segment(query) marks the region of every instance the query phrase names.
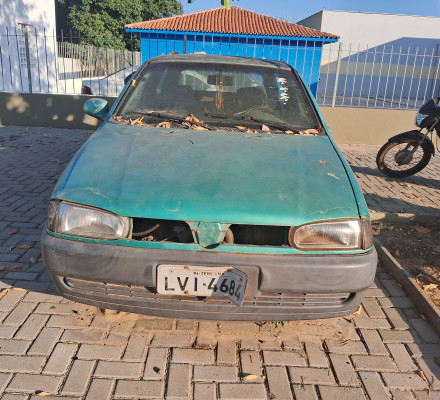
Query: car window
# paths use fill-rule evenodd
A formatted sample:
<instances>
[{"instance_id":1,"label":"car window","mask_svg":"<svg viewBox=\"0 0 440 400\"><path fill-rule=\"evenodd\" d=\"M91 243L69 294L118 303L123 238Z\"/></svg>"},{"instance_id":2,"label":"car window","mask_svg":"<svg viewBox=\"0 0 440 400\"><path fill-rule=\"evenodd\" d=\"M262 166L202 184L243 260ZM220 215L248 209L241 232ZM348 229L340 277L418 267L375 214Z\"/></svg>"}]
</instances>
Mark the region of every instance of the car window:
<instances>
[{"instance_id":1,"label":"car window","mask_svg":"<svg viewBox=\"0 0 440 400\"><path fill-rule=\"evenodd\" d=\"M120 118L128 118L136 113L143 114L154 112L183 117L191 115L197 119L211 125L226 127L244 126L252 129L269 122L274 122L273 128L285 125L295 130L309 130L315 133L321 132L321 127L312 103L296 75L288 68L265 67L239 64L166 62L152 62L138 76L135 83L126 93L115 113Z\"/></svg>"}]
</instances>

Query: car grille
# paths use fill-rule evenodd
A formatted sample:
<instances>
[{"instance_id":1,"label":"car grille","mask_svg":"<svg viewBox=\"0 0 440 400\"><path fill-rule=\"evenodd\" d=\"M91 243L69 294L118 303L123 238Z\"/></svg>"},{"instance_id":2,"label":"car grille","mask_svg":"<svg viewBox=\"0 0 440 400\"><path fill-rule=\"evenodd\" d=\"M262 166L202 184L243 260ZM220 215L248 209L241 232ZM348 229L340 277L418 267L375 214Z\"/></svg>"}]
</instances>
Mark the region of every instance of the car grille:
<instances>
[{"instance_id":1,"label":"car grille","mask_svg":"<svg viewBox=\"0 0 440 400\"><path fill-rule=\"evenodd\" d=\"M175 302L177 301L189 303L204 303L224 305L233 304L227 297L200 297L178 296L170 296L157 294L154 289L141 286L111 284L84 280L73 278L65 278L64 280L66 285L78 292L95 295L106 296L116 299L127 300L157 300L163 302ZM334 306L341 306L350 298L350 293L280 293L262 292L258 297L252 298L244 298L243 306L252 306L269 307L278 306L296 308L301 307Z\"/></svg>"},{"instance_id":2,"label":"car grille","mask_svg":"<svg viewBox=\"0 0 440 400\"><path fill-rule=\"evenodd\" d=\"M190 226L185 221L142 218L133 218L133 226L132 239L139 241L154 241L165 242L190 243L194 243L194 241ZM274 246L285 246L289 247L289 231L290 227L286 226L245 225L237 224L232 224L229 228L223 243L245 245Z\"/></svg>"}]
</instances>

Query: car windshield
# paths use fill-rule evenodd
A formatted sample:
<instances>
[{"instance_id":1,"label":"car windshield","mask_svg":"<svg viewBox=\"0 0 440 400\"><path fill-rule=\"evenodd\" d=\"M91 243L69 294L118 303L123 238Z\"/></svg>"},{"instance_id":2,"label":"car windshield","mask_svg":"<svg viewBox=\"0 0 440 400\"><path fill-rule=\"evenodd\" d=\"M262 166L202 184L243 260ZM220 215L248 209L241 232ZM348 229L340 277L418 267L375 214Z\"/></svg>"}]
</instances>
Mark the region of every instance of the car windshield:
<instances>
[{"instance_id":1,"label":"car windshield","mask_svg":"<svg viewBox=\"0 0 440 400\"><path fill-rule=\"evenodd\" d=\"M208 129L214 127L221 127L221 129L258 130L281 133L322 134L322 128L314 110L313 105L297 76L288 68L256 66L252 65L215 63L154 61L142 70L126 93L115 113L114 119L120 121L136 121L140 124L157 124L164 127L166 123L189 124L185 121L194 122L199 129Z\"/></svg>"}]
</instances>

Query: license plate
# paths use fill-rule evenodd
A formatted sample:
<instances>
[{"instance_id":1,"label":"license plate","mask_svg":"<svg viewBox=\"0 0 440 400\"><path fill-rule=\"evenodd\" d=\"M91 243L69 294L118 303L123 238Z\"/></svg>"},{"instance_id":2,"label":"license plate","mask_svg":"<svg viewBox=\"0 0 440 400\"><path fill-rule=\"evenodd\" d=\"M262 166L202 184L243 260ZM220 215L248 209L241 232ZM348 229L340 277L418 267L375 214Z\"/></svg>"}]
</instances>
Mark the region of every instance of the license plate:
<instances>
[{"instance_id":1,"label":"license plate","mask_svg":"<svg viewBox=\"0 0 440 400\"><path fill-rule=\"evenodd\" d=\"M243 272L235 268L229 267L212 267L200 266L168 265L163 264L158 266L157 283L157 293L167 295L192 296L212 297L210 296L226 296L239 307L242 304L247 282L247 275Z\"/></svg>"}]
</instances>

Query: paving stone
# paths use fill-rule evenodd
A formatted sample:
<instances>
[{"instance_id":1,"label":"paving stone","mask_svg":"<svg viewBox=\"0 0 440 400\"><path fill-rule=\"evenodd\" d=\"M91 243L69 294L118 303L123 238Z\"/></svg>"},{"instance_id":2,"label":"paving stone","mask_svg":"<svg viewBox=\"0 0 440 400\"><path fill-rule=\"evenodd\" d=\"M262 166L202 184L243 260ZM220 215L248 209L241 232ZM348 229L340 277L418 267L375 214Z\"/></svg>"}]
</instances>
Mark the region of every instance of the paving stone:
<instances>
[{"instance_id":1,"label":"paving stone","mask_svg":"<svg viewBox=\"0 0 440 400\"><path fill-rule=\"evenodd\" d=\"M414 374L398 372L399 373L393 373L383 372L382 376L384 379L386 386L390 389L420 389L427 388L427 383L418 375L414 373Z\"/></svg>"},{"instance_id":2,"label":"paving stone","mask_svg":"<svg viewBox=\"0 0 440 400\"><path fill-rule=\"evenodd\" d=\"M405 345L397 343L389 343L387 346L394 360L397 365L399 370L404 371L412 371L417 369L411 357L406 349Z\"/></svg>"},{"instance_id":3,"label":"paving stone","mask_svg":"<svg viewBox=\"0 0 440 400\"><path fill-rule=\"evenodd\" d=\"M3 354L12 354L23 355L32 343L29 341L25 341L10 339L0 339L0 353Z\"/></svg>"},{"instance_id":4,"label":"paving stone","mask_svg":"<svg viewBox=\"0 0 440 400\"><path fill-rule=\"evenodd\" d=\"M388 352L383 343L381 338L376 330L362 329L361 328L360 332L367 346L370 355L383 355L388 356Z\"/></svg>"},{"instance_id":5,"label":"paving stone","mask_svg":"<svg viewBox=\"0 0 440 400\"><path fill-rule=\"evenodd\" d=\"M306 384L335 384L335 381L332 372L330 368L322 369L315 368L293 367L289 367L290 376L293 383Z\"/></svg>"},{"instance_id":6,"label":"paving stone","mask_svg":"<svg viewBox=\"0 0 440 400\"><path fill-rule=\"evenodd\" d=\"M327 368L328 366L328 361L324 351L322 347L322 344L312 343L306 343L305 348L309 365L312 367L318 367Z\"/></svg>"},{"instance_id":7,"label":"paving stone","mask_svg":"<svg viewBox=\"0 0 440 400\"><path fill-rule=\"evenodd\" d=\"M377 371L395 371L396 369L390 357L380 356L361 356L355 355L351 357L356 370Z\"/></svg>"},{"instance_id":8,"label":"paving stone","mask_svg":"<svg viewBox=\"0 0 440 400\"><path fill-rule=\"evenodd\" d=\"M105 400L110 398L113 388L114 384L113 380L93 378L91 382L90 386L86 395L85 400Z\"/></svg>"},{"instance_id":9,"label":"paving stone","mask_svg":"<svg viewBox=\"0 0 440 400\"><path fill-rule=\"evenodd\" d=\"M359 381L355 370L348 356L344 354L331 354L330 357L337 379L340 385L351 386L361 386Z\"/></svg>"},{"instance_id":10,"label":"paving stone","mask_svg":"<svg viewBox=\"0 0 440 400\"><path fill-rule=\"evenodd\" d=\"M246 376L251 375L256 375L258 378L252 381L255 382L263 382L262 366L260 358L260 353L257 351L247 351L243 350L240 352L241 368L241 374L240 374L243 379L246 379Z\"/></svg>"},{"instance_id":11,"label":"paving stone","mask_svg":"<svg viewBox=\"0 0 440 400\"><path fill-rule=\"evenodd\" d=\"M54 349L44 369L44 374L64 374L67 368L71 363L72 358L77 350L77 345L74 344L58 343Z\"/></svg>"},{"instance_id":12,"label":"paving stone","mask_svg":"<svg viewBox=\"0 0 440 400\"><path fill-rule=\"evenodd\" d=\"M409 331L382 330L379 330L379 334L380 334L385 344L386 343L410 343L420 341L418 337L413 332Z\"/></svg>"},{"instance_id":13,"label":"paving stone","mask_svg":"<svg viewBox=\"0 0 440 400\"><path fill-rule=\"evenodd\" d=\"M25 321L32 311L35 306L32 303L20 302L13 310L3 322L4 325L13 325L18 326L22 325L24 321Z\"/></svg>"},{"instance_id":14,"label":"paving stone","mask_svg":"<svg viewBox=\"0 0 440 400\"><path fill-rule=\"evenodd\" d=\"M176 330L194 330L194 328L195 322L191 320L177 320L176 323Z\"/></svg>"},{"instance_id":15,"label":"paving stone","mask_svg":"<svg viewBox=\"0 0 440 400\"><path fill-rule=\"evenodd\" d=\"M103 334L102 330L86 328L84 329L66 329L63 333L60 340L66 342L84 343L97 342L101 340Z\"/></svg>"},{"instance_id":16,"label":"paving stone","mask_svg":"<svg viewBox=\"0 0 440 400\"><path fill-rule=\"evenodd\" d=\"M393 308L389 308L384 310L388 318L391 322L393 329L400 330L405 330L409 329L409 326L403 315L402 316L403 313L397 309Z\"/></svg>"},{"instance_id":17,"label":"paving stone","mask_svg":"<svg viewBox=\"0 0 440 400\"><path fill-rule=\"evenodd\" d=\"M371 399L378 400L389 400L389 395L380 378L379 374L375 372L360 372L359 375L362 381L363 386Z\"/></svg>"},{"instance_id":18,"label":"paving stone","mask_svg":"<svg viewBox=\"0 0 440 400\"><path fill-rule=\"evenodd\" d=\"M46 322L48 317L44 315L31 314L27 319L23 325L19 328L15 335L15 338L24 339L34 339L40 332Z\"/></svg>"},{"instance_id":19,"label":"paving stone","mask_svg":"<svg viewBox=\"0 0 440 400\"><path fill-rule=\"evenodd\" d=\"M116 390L115 388L114 398L125 398L129 397L142 398L163 398L164 381L140 381L118 380L116 384Z\"/></svg>"},{"instance_id":20,"label":"paving stone","mask_svg":"<svg viewBox=\"0 0 440 400\"><path fill-rule=\"evenodd\" d=\"M429 343L440 343L440 338L429 323L420 318L418 319L414 319L410 320L411 325L414 327L418 335L424 342Z\"/></svg>"},{"instance_id":21,"label":"paving stone","mask_svg":"<svg viewBox=\"0 0 440 400\"><path fill-rule=\"evenodd\" d=\"M216 322L206 321L199 321L199 327L197 335L196 342L197 347L208 348L215 348L217 344L216 336L218 333L218 325Z\"/></svg>"},{"instance_id":22,"label":"paving stone","mask_svg":"<svg viewBox=\"0 0 440 400\"><path fill-rule=\"evenodd\" d=\"M68 329L82 328L90 324L90 317L84 318L78 316L64 315L51 315L47 323L47 327L57 327L61 328ZM46 318L48 315L40 314Z\"/></svg>"},{"instance_id":23,"label":"paving stone","mask_svg":"<svg viewBox=\"0 0 440 400\"><path fill-rule=\"evenodd\" d=\"M121 352L121 346L104 345L82 344L78 352L77 357L79 358L96 360L94 359L107 360L115 360L119 359Z\"/></svg>"},{"instance_id":24,"label":"paving stone","mask_svg":"<svg viewBox=\"0 0 440 400\"><path fill-rule=\"evenodd\" d=\"M140 361L144 359L147 350L147 346L149 343L148 335L146 334L133 332L130 337L122 359L126 361Z\"/></svg>"},{"instance_id":25,"label":"paving stone","mask_svg":"<svg viewBox=\"0 0 440 400\"><path fill-rule=\"evenodd\" d=\"M397 400L415 400L415 398L411 391L405 391L393 390L392 392L391 390L392 399Z\"/></svg>"},{"instance_id":26,"label":"paving stone","mask_svg":"<svg viewBox=\"0 0 440 400\"><path fill-rule=\"evenodd\" d=\"M281 345L282 341L279 339L268 338L264 340L260 339L256 337L246 338L246 337L241 339L240 344L240 349L253 350L257 350L261 349L270 350L282 350Z\"/></svg>"},{"instance_id":27,"label":"paving stone","mask_svg":"<svg viewBox=\"0 0 440 400\"><path fill-rule=\"evenodd\" d=\"M159 330L172 330L173 328L174 320L172 319L142 319L136 322L136 330L148 331Z\"/></svg>"},{"instance_id":28,"label":"paving stone","mask_svg":"<svg viewBox=\"0 0 440 400\"><path fill-rule=\"evenodd\" d=\"M275 399L283 399L287 400L291 399L293 400L293 396L291 391L289 379L287 375L287 371L285 367L268 366L265 368L266 374L266 378L268 383L269 389L269 398L273 397Z\"/></svg>"},{"instance_id":29,"label":"paving stone","mask_svg":"<svg viewBox=\"0 0 440 400\"><path fill-rule=\"evenodd\" d=\"M193 398L195 400L216 400L217 396L216 395L216 388L215 384L211 383L195 383L194 385Z\"/></svg>"},{"instance_id":30,"label":"paving stone","mask_svg":"<svg viewBox=\"0 0 440 400\"><path fill-rule=\"evenodd\" d=\"M35 340L27 353L29 355L45 355L49 353L55 345L58 339L61 334L61 329L57 328L43 328Z\"/></svg>"},{"instance_id":31,"label":"paving stone","mask_svg":"<svg viewBox=\"0 0 440 400\"><path fill-rule=\"evenodd\" d=\"M191 386L191 366L187 364L170 364L169 368L168 379L168 383L166 391L166 399L185 399L189 398Z\"/></svg>"},{"instance_id":32,"label":"paving stone","mask_svg":"<svg viewBox=\"0 0 440 400\"><path fill-rule=\"evenodd\" d=\"M436 391L428 390L420 391L416 390L418 391L414 391L415 396L417 400L439 400L440 398L440 391Z\"/></svg>"},{"instance_id":33,"label":"paving stone","mask_svg":"<svg viewBox=\"0 0 440 400\"><path fill-rule=\"evenodd\" d=\"M71 315L73 311L79 308L75 305L71 304L67 304L53 303L46 302L44 303L40 303L34 312L37 313L55 315Z\"/></svg>"},{"instance_id":34,"label":"paving stone","mask_svg":"<svg viewBox=\"0 0 440 400\"><path fill-rule=\"evenodd\" d=\"M7 338L12 338L14 334L17 329L17 327L13 326L6 326L0 325L0 338L4 338L9 339Z\"/></svg>"},{"instance_id":35,"label":"paving stone","mask_svg":"<svg viewBox=\"0 0 440 400\"><path fill-rule=\"evenodd\" d=\"M380 297L382 298L378 298L378 300L382 308L387 308L391 307L396 308L407 308L414 307L414 303L407 297Z\"/></svg>"},{"instance_id":36,"label":"paving stone","mask_svg":"<svg viewBox=\"0 0 440 400\"><path fill-rule=\"evenodd\" d=\"M62 300L62 296L54 295L46 293L32 292L28 292L22 301L26 302L37 303L49 302L52 303L58 303Z\"/></svg>"},{"instance_id":37,"label":"paving stone","mask_svg":"<svg viewBox=\"0 0 440 400\"><path fill-rule=\"evenodd\" d=\"M424 356L429 357L439 357L440 359L440 347L436 344L430 344L412 343L408 343L407 346L408 347L411 354L415 357L420 357Z\"/></svg>"},{"instance_id":38,"label":"paving stone","mask_svg":"<svg viewBox=\"0 0 440 400\"><path fill-rule=\"evenodd\" d=\"M369 329L390 329L391 327L389 323L386 319L378 318L357 318L353 319L355 320L356 327L360 328Z\"/></svg>"},{"instance_id":39,"label":"paving stone","mask_svg":"<svg viewBox=\"0 0 440 400\"><path fill-rule=\"evenodd\" d=\"M364 298L363 302L362 300L362 305L370 318L385 318L385 316L381 308L378 304L376 299L374 298Z\"/></svg>"},{"instance_id":40,"label":"paving stone","mask_svg":"<svg viewBox=\"0 0 440 400\"><path fill-rule=\"evenodd\" d=\"M234 383L219 383L219 399L224 400L266 400L267 398L265 389L264 384Z\"/></svg>"},{"instance_id":41,"label":"paving stone","mask_svg":"<svg viewBox=\"0 0 440 400\"><path fill-rule=\"evenodd\" d=\"M306 385L302 384L303 385L293 385L293 390L295 395L295 399L298 400L318 400L318 399L314 386L310 385Z\"/></svg>"},{"instance_id":42,"label":"paving stone","mask_svg":"<svg viewBox=\"0 0 440 400\"><path fill-rule=\"evenodd\" d=\"M401 297L406 297L407 295L406 294L396 281L392 280L386 280L382 281L383 288L384 287L390 296Z\"/></svg>"},{"instance_id":43,"label":"paving stone","mask_svg":"<svg viewBox=\"0 0 440 400\"><path fill-rule=\"evenodd\" d=\"M210 364L214 364L214 350L194 349L174 349L172 353L172 363L197 364L201 365Z\"/></svg>"},{"instance_id":44,"label":"paving stone","mask_svg":"<svg viewBox=\"0 0 440 400\"><path fill-rule=\"evenodd\" d=\"M218 342L217 351L217 364L235 365L237 361L237 344L236 340L222 340Z\"/></svg>"},{"instance_id":45,"label":"paving stone","mask_svg":"<svg viewBox=\"0 0 440 400\"><path fill-rule=\"evenodd\" d=\"M364 345L361 341L356 341L352 340L346 341L330 340L326 340L326 344L328 349L330 353L347 354L351 355L352 354L367 354L367 351Z\"/></svg>"},{"instance_id":46,"label":"paving stone","mask_svg":"<svg viewBox=\"0 0 440 400\"><path fill-rule=\"evenodd\" d=\"M80 395L85 392L94 367L95 362L93 361L75 360L67 376L67 379L64 384L61 391L63 395L76 394Z\"/></svg>"},{"instance_id":47,"label":"paving stone","mask_svg":"<svg viewBox=\"0 0 440 400\"><path fill-rule=\"evenodd\" d=\"M27 374L17 373L7 387L8 391L22 392L29 393L33 393L38 390L51 393L56 393L58 389L61 379L60 377L49 376L45 375L33 375Z\"/></svg>"},{"instance_id":48,"label":"paving stone","mask_svg":"<svg viewBox=\"0 0 440 400\"><path fill-rule=\"evenodd\" d=\"M12 310L17 303L26 295L26 292L14 290L11 290L5 295L1 298L0 299L0 311L4 311L7 312L12 311Z\"/></svg>"},{"instance_id":49,"label":"paving stone","mask_svg":"<svg viewBox=\"0 0 440 400\"><path fill-rule=\"evenodd\" d=\"M195 365L193 371L193 381L205 381L222 382L237 381L238 377L238 372L236 367L230 366L199 366Z\"/></svg>"},{"instance_id":50,"label":"paving stone","mask_svg":"<svg viewBox=\"0 0 440 400\"><path fill-rule=\"evenodd\" d=\"M142 365L141 363L122 362L110 361L99 361L95 370L94 375L95 377L112 378L139 378Z\"/></svg>"},{"instance_id":51,"label":"paving stone","mask_svg":"<svg viewBox=\"0 0 440 400\"><path fill-rule=\"evenodd\" d=\"M0 393L3 393L4 389L5 388L12 377L12 374L8 373L0 373Z\"/></svg>"},{"instance_id":52,"label":"paving stone","mask_svg":"<svg viewBox=\"0 0 440 400\"><path fill-rule=\"evenodd\" d=\"M167 360L169 349L165 348L149 348L148 353L144 374L144 379L151 380L159 379L163 379L165 375L166 370Z\"/></svg>"},{"instance_id":53,"label":"paving stone","mask_svg":"<svg viewBox=\"0 0 440 400\"><path fill-rule=\"evenodd\" d=\"M274 365L297 366L307 366L304 357L300 354L296 352L284 351L263 351L264 361L266 365Z\"/></svg>"},{"instance_id":54,"label":"paving stone","mask_svg":"<svg viewBox=\"0 0 440 400\"><path fill-rule=\"evenodd\" d=\"M290 350L292 349L302 351L303 349L302 343L301 342L297 336L293 336L287 339L283 339L283 348L286 349Z\"/></svg>"},{"instance_id":55,"label":"paving stone","mask_svg":"<svg viewBox=\"0 0 440 400\"><path fill-rule=\"evenodd\" d=\"M322 400L333 400L337 398L339 400L365 399L366 398L361 388L351 387L341 387L323 386L319 386L319 390L321 395Z\"/></svg>"},{"instance_id":56,"label":"paving stone","mask_svg":"<svg viewBox=\"0 0 440 400\"><path fill-rule=\"evenodd\" d=\"M151 345L159 346L176 347L190 347L193 341L191 335L181 334L155 334Z\"/></svg>"},{"instance_id":57,"label":"paving stone","mask_svg":"<svg viewBox=\"0 0 440 400\"><path fill-rule=\"evenodd\" d=\"M23 394L19 394L5 393L1 398L1 400L28 400L28 395Z\"/></svg>"},{"instance_id":58,"label":"paving stone","mask_svg":"<svg viewBox=\"0 0 440 400\"><path fill-rule=\"evenodd\" d=\"M0 372L15 372L36 373L40 372L41 368L45 362L45 358L43 357L18 356L16 355L8 356L10 355L0 355Z\"/></svg>"},{"instance_id":59,"label":"paving stone","mask_svg":"<svg viewBox=\"0 0 440 400\"><path fill-rule=\"evenodd\" d=\"M440 390L440 368L438 364L432 359L426 358L421 358L416 361L419 365L430 385L430 387L436 390Z\"/></svg>"}]
</instances>

